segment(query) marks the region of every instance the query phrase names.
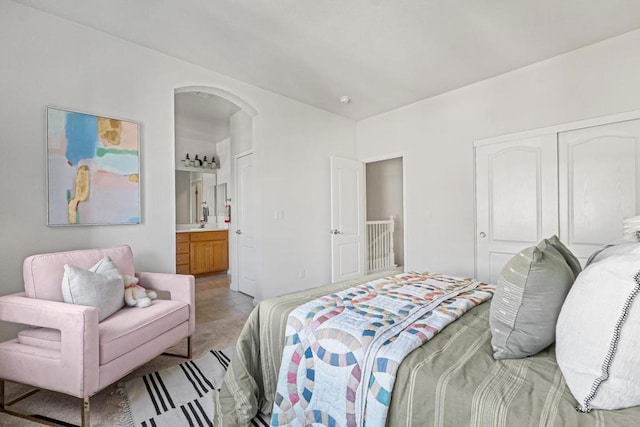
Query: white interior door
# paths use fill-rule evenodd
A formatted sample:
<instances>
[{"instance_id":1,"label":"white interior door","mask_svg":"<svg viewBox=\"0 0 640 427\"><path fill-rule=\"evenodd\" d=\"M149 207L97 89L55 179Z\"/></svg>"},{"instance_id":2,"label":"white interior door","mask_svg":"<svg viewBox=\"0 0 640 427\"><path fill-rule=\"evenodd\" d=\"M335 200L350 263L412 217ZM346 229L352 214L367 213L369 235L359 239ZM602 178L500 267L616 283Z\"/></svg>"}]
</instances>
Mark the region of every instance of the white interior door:
<instances>
[{"instance_id":1,"label":"white interior door","mask_svg":"<svg viewBox=\"0 0 640 427\"><path fill-rule=\"evenodd\" d=\"M256 236L258 217L256 186L256 172L253 163L253 154L246 154L236 159L236 177L237 199L235 219L235 225L237 256L238 290L250 296L256 296L256 292L258 280L257 273L258 261L257 240Z\"/></svg>"},{"instance_id":2,"label":"white interior door","mask_svg":"<svg viewBox=\"0 0 640 427\"><path fill-rule=\"evenodd\" d=\"M559 183L560 205L560 239L584 262L591 253L603 245L622 237L624 218L634 216L640 211L638 204L640 203L638 179L640 175L640 120L629 121L597 126L559 133Z\"/></svg>"},{"instance_id":3,"label":"white interior door","mask_svg":"<svg viewBox=\"0 0 640 427\"><path fill-rule=\"evenodd\" d=\"M524 248L537 244L541 240L558 232L557 141L556 134L554 134L476 147L476 218L477 222L476 239L476 278L489 283L496 283L504 264L515 254Z\"/></svg>"},{"instance_id":4,"label":"white interior door","mask_svg":"<svg viewBox=\"0 0 640 427\"><path fill-rule=\"evenodd\" d=\"M333 283L365 275L365 225L364 166L362 162L354 160L336 157L332 157L330 162L331 172L331 225L332 279Z\"/></svg>"}]
</instances>

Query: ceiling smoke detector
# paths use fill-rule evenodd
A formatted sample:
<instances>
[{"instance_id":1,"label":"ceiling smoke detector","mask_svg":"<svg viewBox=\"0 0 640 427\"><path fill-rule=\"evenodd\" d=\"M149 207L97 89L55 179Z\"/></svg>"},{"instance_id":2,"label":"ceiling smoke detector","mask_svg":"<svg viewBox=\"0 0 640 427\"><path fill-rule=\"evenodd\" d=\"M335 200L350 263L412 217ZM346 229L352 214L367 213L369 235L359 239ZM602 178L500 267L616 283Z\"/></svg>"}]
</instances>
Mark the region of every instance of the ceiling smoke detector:
<instances>
[{"instance_id":1,"label":"ceiling smoke detector","mask_svg":"<svg viewBox=\"0 0 640 427\"><path fill-rule=\"evenodd\" d=\"M351 102L351 101L350 97L346 96L341 96L339 99L339 101L343 104L347 104Z\"/></svg>"}]
</instances>

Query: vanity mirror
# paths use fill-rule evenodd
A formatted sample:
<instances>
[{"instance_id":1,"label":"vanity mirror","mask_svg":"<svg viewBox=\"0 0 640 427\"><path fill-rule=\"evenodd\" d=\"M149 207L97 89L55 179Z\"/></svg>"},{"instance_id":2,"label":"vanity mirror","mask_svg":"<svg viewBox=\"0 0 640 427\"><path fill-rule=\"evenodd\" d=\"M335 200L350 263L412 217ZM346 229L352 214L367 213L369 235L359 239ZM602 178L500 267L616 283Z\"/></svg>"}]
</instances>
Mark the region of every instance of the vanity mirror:
<instances>
[{"instance_id":1,"label":"vanity mirror","mask_svg":"<svg viewBox=\"0 0 640 427\"><path fill-rule=\"evenodd\" d=\"M193 172L175 170L176 196L176 224L191 224L195 226L204 223L216 224L216 215L217 211L216 204L216 174L211 173Z\"/></svg>"},{"instance_id":2,"label":"vanity mirror","mask_svg":"<svg viewBox=\"0 0 640 427\"><path fill-rule=\"evenodd\" d=\"M216 195L215 214L218 219L218 222L224 222L224 210L227 203L227 183L220 183L216 185Z\"/></svg>"}]
</instances>

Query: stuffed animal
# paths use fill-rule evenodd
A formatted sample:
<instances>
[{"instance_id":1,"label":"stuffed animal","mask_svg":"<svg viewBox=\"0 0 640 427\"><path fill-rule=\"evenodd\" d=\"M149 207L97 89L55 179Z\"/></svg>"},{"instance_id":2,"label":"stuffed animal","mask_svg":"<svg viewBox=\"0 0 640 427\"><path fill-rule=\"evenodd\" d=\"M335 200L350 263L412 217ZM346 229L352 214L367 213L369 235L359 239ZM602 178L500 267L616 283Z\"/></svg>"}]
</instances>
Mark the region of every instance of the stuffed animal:
<instances>
[{"instance_id":1,"label":"stuffed animal","mask_svg":"<svg viewBox=\"0 0 640 427\"><path fill-rule=\"evenodd\" d=\"M124 298L126 306L136 306L142 308L149 306L152 300L157 298L156 291L148 290L138 284L139 279L135 277L127 275L123 275L123 280L125 288Z\"/></svg>"}]
</instances>

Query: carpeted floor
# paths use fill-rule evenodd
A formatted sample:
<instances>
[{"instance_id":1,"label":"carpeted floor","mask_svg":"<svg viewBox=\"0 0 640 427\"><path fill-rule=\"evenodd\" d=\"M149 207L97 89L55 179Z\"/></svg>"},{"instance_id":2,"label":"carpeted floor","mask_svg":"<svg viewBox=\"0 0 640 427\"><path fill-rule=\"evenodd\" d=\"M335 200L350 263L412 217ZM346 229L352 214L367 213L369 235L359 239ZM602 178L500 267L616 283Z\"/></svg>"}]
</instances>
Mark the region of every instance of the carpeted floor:
<instances>
[{"instance_id":1,"label":"carpeted floor","mask_svg":"<svg viewBox=\"0 0 640 427\"><path fill-rule=\"evenodd\" d=\"M221 319L198 324L193 339L194 348L193 357L198 358L211 348L221 349L233 346L247 317L245 314L237 314ZM40 391L15 405L16 409L38 413L73 424L78 425L80 420L80 400L62 394L46 391ZM91 427L111 427L120 425L120 404L125 400L123 396L118 395L117 385L113 384L91 398ZM165 355L161 355L142 366L121 380L125 381L155 371L179 364L185 360L184 358ZM25 427L35 427L39 424L0 413L0 426ZM28 388L7 382L5 399L9 400L27 390ZM186 344L181 344L170 350L181 354L185 352Z\"/></svg>"}]
</instances>

